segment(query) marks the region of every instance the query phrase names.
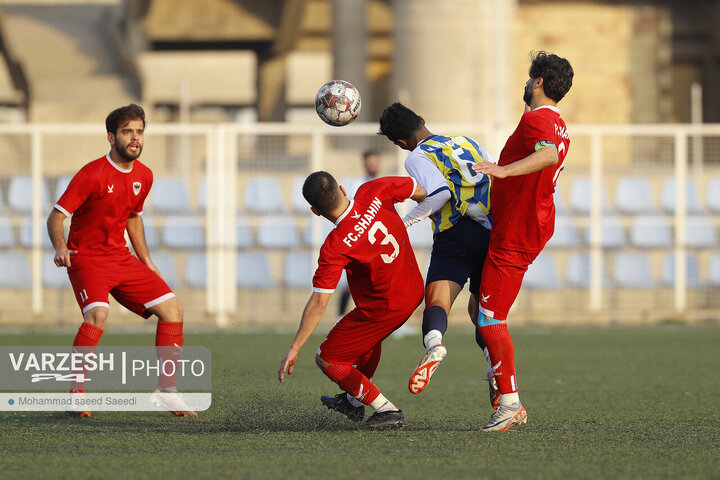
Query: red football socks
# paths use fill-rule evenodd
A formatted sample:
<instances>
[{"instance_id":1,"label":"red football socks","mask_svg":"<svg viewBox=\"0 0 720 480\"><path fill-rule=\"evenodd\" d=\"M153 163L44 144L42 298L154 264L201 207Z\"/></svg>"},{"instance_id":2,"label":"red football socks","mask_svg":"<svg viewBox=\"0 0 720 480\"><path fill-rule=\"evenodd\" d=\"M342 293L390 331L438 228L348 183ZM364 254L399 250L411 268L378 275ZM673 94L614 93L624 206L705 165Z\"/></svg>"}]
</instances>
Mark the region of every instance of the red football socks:
<instances>
[{"instance_id":1,"label":"red football socks","mask_svg":"<svg viewBox=\"0 0 720 480\"><path fill-rule=\"evenodd\" d=\"M176 377L177 363L180 359L182 351L182 346L184 342L183 333L183 322L171 322L157 321L156 340L155 342L157 355L161 366L161 373L158 381L158 385L161 390L172 390L176 388Z\"/></svg>"},{"instance_id":2,"label":"red football socks","mask_svg":"<svg viewBox=\"0 0 720 480\"><path fill-rule=\"evenodd\" d=\"M517 386L514 359L514 349L512 340L507 327L507 323L496 323L487 326L477 327L488 349L496 380L498 385L498 389L501 394L508 394L518 392Z\"/></svg>"},{"instance_id":3,"label":"red football socks","mask_svg":"<svg viewBox=\"0 0 720 480\"><path fill-rule=\"evenodd\" d=\"M332 364L323 371L327 377L339 385L342 390L355 397L364 404L369 405L380 395L379 389L364 375L356 368L349 365L340 365Z\"/></svg>"},{"instance_id":4,"label":"red football socks","mask_svg":"<svg viewBox=\"0 0 720 480\"><path fill-rule=\"evenodd\" d=\"M93 353L96 351L97 345L103 333L104 330L88 322L83 322L79 328L73 342L73 351L84 354ZM76 382L74 380L71 384L71 391L76 392L84 392L84 382ZM83 369L83 375L87 377L87 371ZM73 371L73 373L81 373L77 372Z\"/></svg>"}]
</instances>

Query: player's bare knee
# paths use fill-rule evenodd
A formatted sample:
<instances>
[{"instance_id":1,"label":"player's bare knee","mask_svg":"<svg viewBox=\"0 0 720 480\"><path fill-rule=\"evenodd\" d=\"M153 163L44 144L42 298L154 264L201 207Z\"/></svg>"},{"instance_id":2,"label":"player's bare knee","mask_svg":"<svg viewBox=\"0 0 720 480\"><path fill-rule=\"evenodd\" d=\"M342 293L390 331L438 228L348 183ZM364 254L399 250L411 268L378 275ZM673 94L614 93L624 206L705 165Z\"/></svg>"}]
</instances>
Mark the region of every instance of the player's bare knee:
<instances>
[{"instance_id":1,"label":"player's bare knee","mask_svg":"<svg viewBox=\"0 0 720 480\"><path fill-rule=\"evenodd\" d=\"M321 358L319 354L316 354L315 359L315 361L317 365L320 369L324 371L329 365L330 367L330 363Z\"/></svg>"},{"instance_id":2,"label":"player's bare knee","mask_svg":"<svg viewBox=\"0 0 720 480\"><path fill-rule=\"evenodd\" d=\"M98 327L99 328L104 329L107 321L108 315L108 309L101 307L96 307L91 309L84 313L83 317L85 322L89 323Z\"/></svg>"}]
</instances>

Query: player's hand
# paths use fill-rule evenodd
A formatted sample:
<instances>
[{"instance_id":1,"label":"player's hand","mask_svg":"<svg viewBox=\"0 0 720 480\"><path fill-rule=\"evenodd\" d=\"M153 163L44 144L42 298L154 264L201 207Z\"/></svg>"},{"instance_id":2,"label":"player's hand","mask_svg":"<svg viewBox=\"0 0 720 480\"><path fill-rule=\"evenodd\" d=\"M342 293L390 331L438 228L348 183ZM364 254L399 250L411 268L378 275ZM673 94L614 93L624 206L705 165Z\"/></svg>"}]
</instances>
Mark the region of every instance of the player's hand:
<instances>
[{"instance_id":1,"label":"player's hand","mask_svg":"<svg viewBox=\"0 0 720 480\"><path fill-rule=\"evenodd\" d=\"M507 177L507 174L505 168L494 163L488 162L484 162L482 163L476 164L472 167L475 172L484 174L493 177L502 179Z\"/></svg>"},{"instance_id":2,"label":"player's hand","mask_svg":"<svg viewBox=\"0 0 720 480\"><path fill-rule=\"evenodd\" d=\"M287 375L292 375L296 363L298 358L299 351L291 347L285 356L281 363L281 366L278 372L278 378L281 383L284 382L284 375L287 370Z\"/></svg>"},{"instance_id":3,"label":"player's hand","mask_svg":"<svg viewBox=\"0 0 720 480\"><path fill-rule=\"evenodd\" d=\"M150 270L157 274L160 278L164 279L164 278L157 266L153 263L151 262L147 262L146 265Z\"/></svg>"},{"instance_id":4,"label":"player's hand","mask_svg":"<svg viewBox=\"0 0 720 480\"><path fill-rule=\"evenodd\" d=\"M68 250L67 248L63 248L56 251L54 261L57 267L71 267L71 257L77 254L77 250Z\"/></svg>"}]
</instances>

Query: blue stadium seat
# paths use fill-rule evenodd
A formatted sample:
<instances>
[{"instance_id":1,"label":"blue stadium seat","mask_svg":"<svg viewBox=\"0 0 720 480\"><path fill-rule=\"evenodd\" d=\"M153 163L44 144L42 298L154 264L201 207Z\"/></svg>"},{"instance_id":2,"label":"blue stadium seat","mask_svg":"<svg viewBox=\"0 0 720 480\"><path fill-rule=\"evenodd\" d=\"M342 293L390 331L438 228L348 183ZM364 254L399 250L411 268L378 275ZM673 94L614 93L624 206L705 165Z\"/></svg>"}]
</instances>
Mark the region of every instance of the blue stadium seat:
<instances>
[{"instance_id":1,"label":"blue stadium seat","mask_svg":"<svg viewBox=\"0 0 720 480\"><path fill-rule=\"evenodd\" d=\"M433 243L433 228L430 220L424 220L409 227L407 231L411 244L414 249L428 249L432 247Z\"/></svg>"},{"instance_id":2,"label":"blue stadium seat","mask_svg":"<svg viewBox=\"0 0 720 480\"><path fill-rule=\"evenodd\" d=\"M686 218L686 246L693 248L709 248L718 246L718 239L715 227L711 218L707 216L691 216Z\"/></svg>"},{"instance_id":3,"label":"blue stadium seat","mask_svg":"<svg viewBox=\"0 0 720 480\"><path fill-rule=\"evenodd\" d=\"M613 281L618 287L629 288L652 288L656 286L656 282L653 278L650 259L648 255L644 253L620 252L615 256L613 272Z\"/></svg>"},{"instance_id":4,"label":"blue stadium seat","mask_svg":"<svg viewBox=\"0 0 720 480\"><path fill-rule=\"evenodd\" d=\"M320 226L321 230L320 235L320 246L322 244L330 232L334 229L334 225L322 217L320 220ZM306 246L312 247L312 241L314 217L306 226L303 232L303 240Z\"/></svg>"},{"instance_id":5,"label":"blue stadium seat","mask_svg":"<svg viewBox=\"0 0 720 480\"><path fill-rule=\"evenodd\" d=\"M311 214L309 205L305 199L302 194L302 188L305 180L305 176L297 176L293 181L291 189L291 203L292 211L299 214Z\"/></svg>"},{"instance_id":6,"label":"blue stadium seat","mask_svg":"<svg viewBox=\"0 0 720 480\"><path fill-rule=\"evenodd\" d=\"M551 248L573 248L581 245L581 240L577 226L573 223L573 217L560 216L556 217L554 233L547 245Z\"/></svg>"},{"instance_id":7,"label":"blue stadium seat","mask_svg":"<svg viewBox=\"0 0 720 480\"><path fill-rule=\"evenodd\" d=\"M15 245L14 236L13 230L9 219L4 216L0 216L0 248L11 248Z\"/></svg>"},{"instance_id":8,"label":"blue stadium seat","mask_svg":"<svg viewBox=\"0 0 720 480\"><path fill-rule=\"evenodd\" d=\"M32 208L32 177L24 175L12 177L10 181L8 193L8 206L15 211L29 213ZM40 183L41 189L41 206L43 211L48 210L49 202L49 192L44 178Z\"/></svg>"},{"instance_id":9,"label":"blue stadium seat","mask_svg":"<svg viewBox=\"0 0 720 480\"><path fill-rule=\"evenodd\" d=\"M242 216L238 216L236 219L236 248L241 249L247 249L253 247L253 241L252 230L250 226L246 217Z\"/></svg>"},{"instance_id":10,"label":"blue stadium seat","mask_svg":"<svg viewBox=\"0 0 720 480\"><path fill-rule=\"evenodd\" d=\"M698 288L702 286L701 279L700 281L698 258L694 255L686 255L686 285L690 288ZM661 284L670 287L674 287L675 283L675 253L668 253L663 258L661 277Z\"/></svg>"},{"instance_id":11,"label":"blue stadium seat","mask_svg":"<svg viewBox=\"0 0 720 480\"><path fill-rule=\"evenodd\" d=\"M663 182L661 192L661 206L664 211L671 214L675 213L676 205L676 195L675 197L676 182L675 178L666 178ZM700 214L702 211L695 182L692 180L687 180L686 185L686 212L689 214Z\"/></svg>"},{"instance_id":12,"label":"blue stadium seat","mask_svg":"<svg viewBox=\"0 0 720 480\"><path fill-rule=\"evenodd\" d=\"M198 207L201 212L205 212L207 210L208 202L208 185L207 178L203 177L200 181L198 186L197 197L197 203ZM229 186L226 185L226 191L229 191Z\"/></svg>"},{"instance_id":13,"label":"blue stadium seat","mask_svg":"<svg viewBox=\"0 0 720 480\"><path fill-rule=\"evenodd\" d=\"M616 190L615 205L619 212L631 215L646 214L657 213L657 208L653 201L652 197L650 181L646 178L640 177L630 177L628 178L620 178L617 183Z\"/></svg>"},{"instance_id":14,"label":"blue stadium seat","mask_svg":"<svg viewBox=\"0 0 720 480\"><path fill-rule=\"evenodd\" d=\"M275 286L275 282L272 276L269 259L265 253L259 252L248 252L237 254L237 285L239 288L252 289L258 289L271 288Z\"/></svg>"},{"instance_id":15,"label":"blue stadium seat","mask_svg":"<svg viewBox=\"0 0 720 480\"><path fill-rule=\"evenodd\" d=\"M591 262L589 254L576 252L571 255L568 260L566 275L566 281L569 286L575 288L589 288L590 284L591 270ZM602 283L603 287L609 286L610 282L607 270L603 261L602 270Z\"/></svg>"},{"instance_id":16,"label":"blue stadium seat","mask_svg":"<svg viewBox=\"0 0 720 480\"><path fill-rule=\"evenodd\" d=\"M609 249L612 248L623 248L627 243L625 228L623 227L621 218L616 216L603 216L601 223L601 247ZM586 243L590 246L591 236L591 226L587 225L585 229L585 235Z\"/></svg>"},{"instance_id":17,"label":"blue stadium seat","mask_svg":"<svg viewBox=\"0 0 720 480\"><path fill-rule=\"evenodd\" d=\"M720 253L716 253L710 256L708 267L708 285L716 288L720 288Z\"/></svg>"},{"instance_id":18,"label":"blue stadium seat","mask_svg":"<svg viewBox=\"0 0 720 480\"><path fill-rule=\"evenodd\" d=\"M163 242L166 247L173 249L193 249L205 247L205 233L202 217L190 216L172 216L166 218L165 224L163 230Z\"/></svg>"},{"instance_id":19,"label":"blue stadium seat","mask_svg":"<svg viewBox=\"0 0 720 480\"><path fill-rule=\"evenodd\" d=\"M56 180L54 192L55 193L54 198L55 204L59 200L62 195L66 190L73 177L71 176L61 176Z\"/></svg>"},{"instance_id":20,"label":"blue stadium seat","mask_svg":"<svg viewBox=\"0 0 720 480\"><path fill-rule=\"evenodd\" d=\"M283 284L288 287L295 288L312 289L313 266L312 255L308 252L297 252L290 252L285 256L283 266Z\"/></svg>"},{"instance_id":21,"label":"blue stadium seat","mask_svg":"<svg viewBox=\"0 0 720 480\"><path fill-rule=\"evenodd\" d=\"M153 262L158 268L164 280L170 287L175 288L178 284L177 272L172 254L165 252L151 252L151 258Z\"/></svg>"},{"instance_id":22,"label":"blue stadium seat","mask_svg":"<svg viewBox=\"0 0 720 480\"><path fill-rule=\"evenodd\" d=\"M166 214L173 213L190 213L192 210L189 199L188 186L183 178L156 178L153 183L151 191L150 208L155 212Z\"/></svg>"},{"instance_id":23,"label":"blue stadium seat","mask_svg":"<svg viewBox=\"0 0 720 480\"><path fill-rule=\"evenodd\" d=\"M19 233L20 245L24 248L32 248L32 223L31 218L25 217L22 221ZM44 220L40 225L40 246L44 248L52 248L52 244L49 237Z\"/></svg>"},{"instance_id":24,"label":"blue stadium seat","mask_svg":"<svg viewBox=\"0 0 720 480\"><path fill-rule=\"evenodd\" d=\"M198 289L204 289L207 284L206 261L206 254L203 252L193 252L187 255L184 273L184 284L188 287Z\"/></svg>"},{"instance_id":25,"label":"blue stadium seat","mask_svg":"<svg viewBox=\"0 0 720 480\"><path fill-rule=\"evenodd\" d=\"M23 289L30 288L31 282L30 268L28 259L24 253L20 251L0 253L0 284L0 288L17 289Z\"/></svg>"},{"instance_id":26,"label":"blue stadium seat","mask_svg":"<svg viewBox=\"0 0 720 480\"><path fill-rule=\"evenodd\" d=\"M590 213L591 203L591 179L583 177L573 179L570 188L570 209L577 214L586 215ZM610 208L608 202L607 186L603 184L601 193L602 207L602 212L609 212Z\"/></svg>"},{"instance_id":27,"label":"blue stadium seat","mask_svg":"<svg viewBox=\"0 0 720 480\"><path fill-rule=\"evenodd\" d=\"M673 246L673 237L671 228L666 218L659 216L639 216L634 219L630 229L630 235L631 243L636 246L642 248L661 248Z\"/></svg>"},{"instance_id":28,"label":"blue stadium seat","mask_svg":"<svg viewBox=\"0 0 720 480\"><path fill-rule=\"evenodd\" d=\"M715 178L708 181L707 185L706 204L709 210L715 213L720 213L720 178Z\"/></svg>"},{"instance_id":29,"label":"blue stadium seat","mask_svg":"<svg viewBox=\"0 0 720 480\"><path fill-rule=\"evenodd\" d=\"M556 185L555 190L553 196L555 207L556 215L565 215L569 213L563 201L559 185Z\"/></svg>"},{"instance_id":30,"label":"blue stadium seat","mask_svg":"<svg viewBox=\"0 0 720 480\"><path fill-rule=\"evenodd\" d=\"M153 218L148 216L144 214L142 217L145 234L146 242L149 249L153 249L158 247L160 243L160 238L159 229L156 223Z\"/></svg>"},{"instance_id":31,"label":"blue stadium seat","mask_svg":"<svg viewBox=\"0 0 720 480\"><path fill-rule=\"evenodd\" d=\"M257 232L257 243L259 247L270 249L291 249L299 246L300 241L298 229L293 218L284 216L280 217L269 216L269 217L261 217Z\"/></svg>"},{"instance_id":32,"label":"blue stadium seat","mask_svg":"<svg viewBox=\"0 0 720 480\"><path fill-rule=\"evenodd\" d=\"M529 289L555 289L561 287L561 283L558 277L555 260L552 255L540 254L528 268L523 280L523 286Z\"/></svg>"},{"instance_id":33,"label":"blue stadium seat","mask_svg":"<svg viewBox=\"0 0 720 480\"><path fill-rule=\"evenodd\" d=\"M41 272L42 283L44 287L63 289L72 287L67 273L67 268L63 267L57 267L54 262L55 250L47 250L42 253Z\"/></svg>"},{"instance_id":34,"label":"blue stadium seat","mask_svg":"<svg viewBox=\"0 0 720 480\"><path fill-rule=\"evenodd\" d=\"M282 190L278 179L273 177L253 177L248 180L245 186L244 197L244 205L246 212L254 214L264 214L281 213L285 211L285 207Z\"/></svg>"}]
</instances>

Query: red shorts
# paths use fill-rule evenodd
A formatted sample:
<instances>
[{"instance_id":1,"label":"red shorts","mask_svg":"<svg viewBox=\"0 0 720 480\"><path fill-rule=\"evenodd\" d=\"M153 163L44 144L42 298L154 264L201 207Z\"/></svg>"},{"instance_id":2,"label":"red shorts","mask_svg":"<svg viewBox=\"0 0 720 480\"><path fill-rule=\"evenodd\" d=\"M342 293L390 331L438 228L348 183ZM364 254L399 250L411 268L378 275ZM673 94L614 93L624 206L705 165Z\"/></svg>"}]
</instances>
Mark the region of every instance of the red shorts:
<instances>
[{"instance_id":1,"label":"red shorts","mask_svg":"<svg viewBox=\"0 0 720 480\"><path fill-rule=\"evenodd\" d=\"M128 309L148 319L151 315L148 309L175 296L166 282L137 258L128 252L127 256L84 256L80 254L71 258L72 266L68 268L68 274L78 303L83 314L93 308L102 306L109 308L109 293L113 296L119 303Z\"/></svg>"},{"instance_id":2,"label":"red shorts","mask_svg":"<svg viewBox=\"0 0 720 480\"><path fill-rule=\"evenodd\" d=\"M404 314L384 320L370 319L356 308L344 316L331 330L316 352L321 358L329 363L343 365L356 365L358 361L393 332L405 323L418 305L414 305L413 309Z\"/></svg>"},{"instance_id":3,"label":"red shorts","mask_svg":"<svg viewBox=\"0 0 720 480\"><path fill-rule=\"evenodd\" d=\"M480 312L497 320L506 320L509 311L519 292L524 275L528 267L538 255L538 253L527 253L497 248L491 243L483 269L480 287Z\"/></svg>"}]
</instances>

